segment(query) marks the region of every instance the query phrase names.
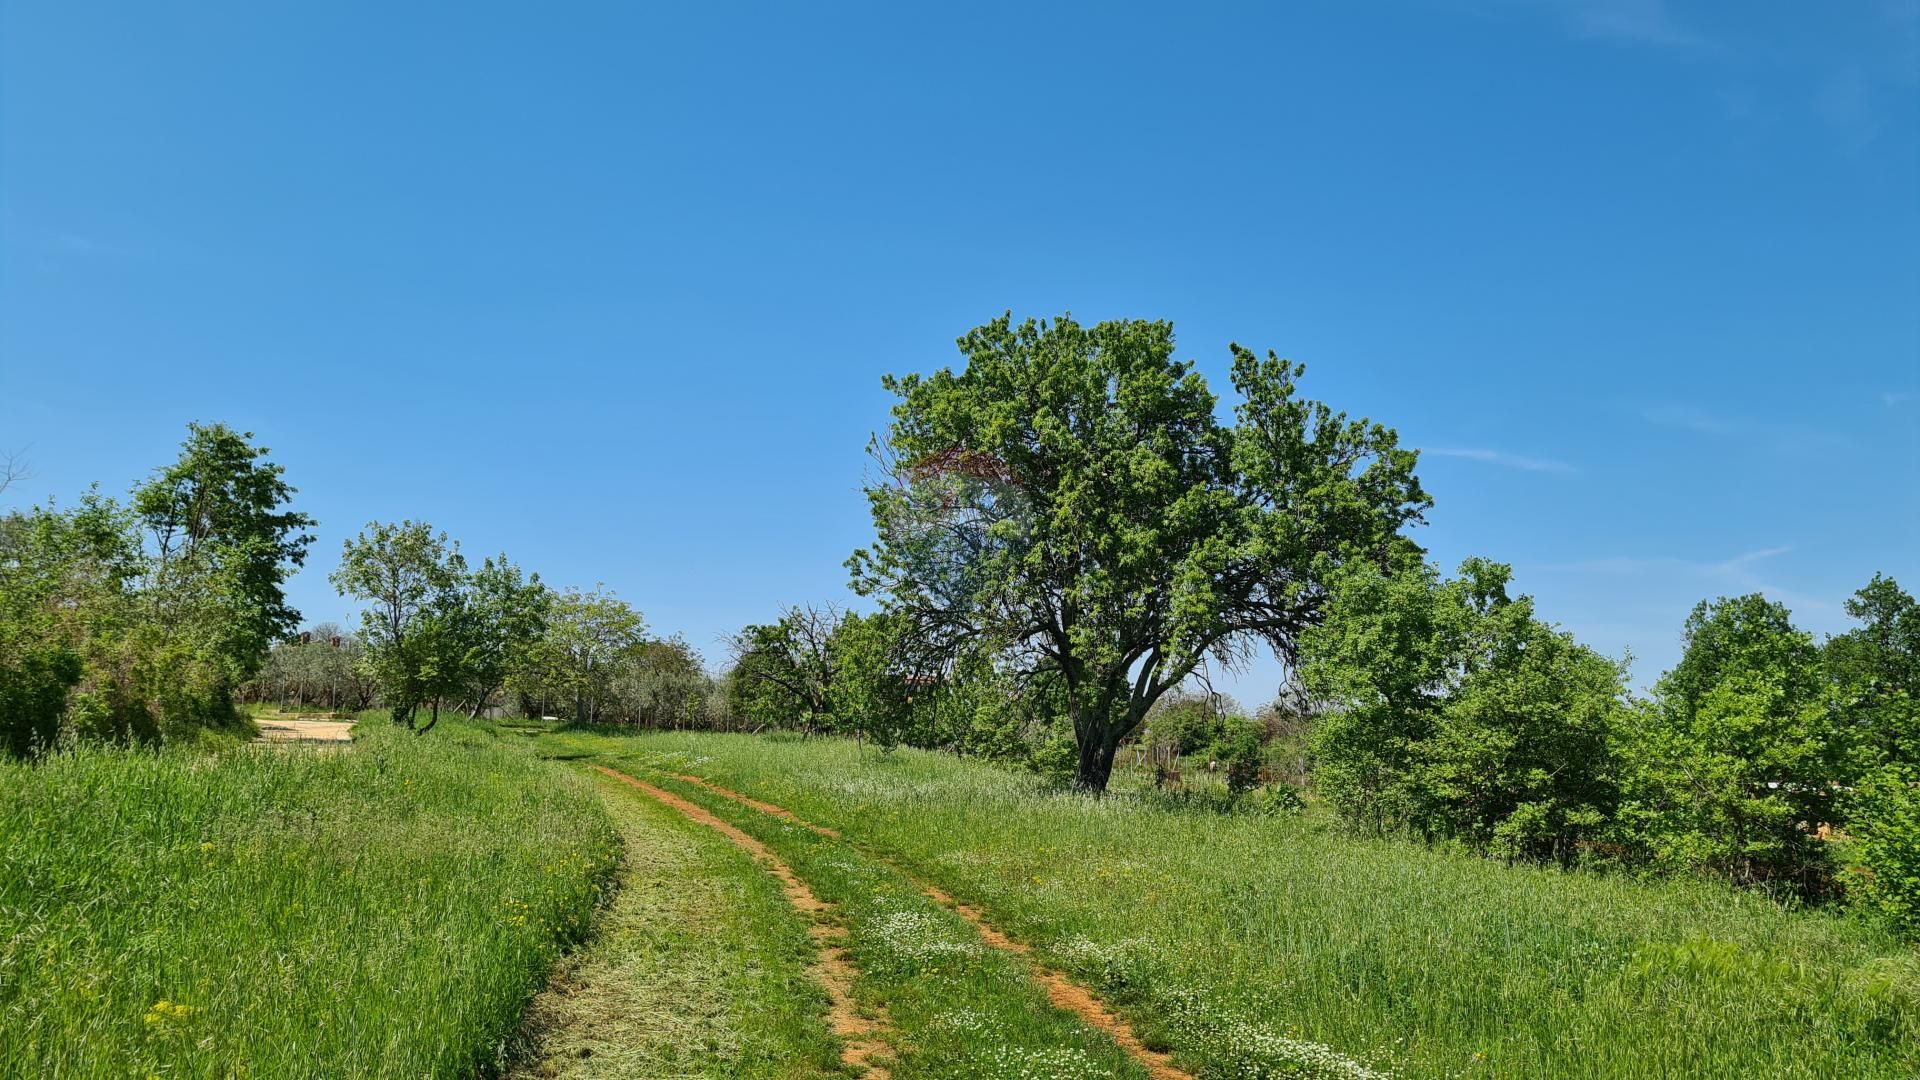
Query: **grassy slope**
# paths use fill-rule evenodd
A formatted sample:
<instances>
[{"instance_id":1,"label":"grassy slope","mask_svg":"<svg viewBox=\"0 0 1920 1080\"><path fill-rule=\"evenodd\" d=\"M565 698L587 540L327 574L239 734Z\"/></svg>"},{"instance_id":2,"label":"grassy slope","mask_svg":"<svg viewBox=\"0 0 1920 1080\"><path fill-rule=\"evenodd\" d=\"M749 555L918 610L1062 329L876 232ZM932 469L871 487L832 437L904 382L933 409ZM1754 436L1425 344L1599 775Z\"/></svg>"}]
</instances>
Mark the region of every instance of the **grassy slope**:
<instances>
[{"instance_id":1,"label":"grassy slope","mask_svg":"<svg viewBox=\"0 0 1920 1080\"><path fill-rule=\"evenodd\" d=\"M565 941L583 932L613 866L618 841L597 797L580 778L478 732L443 721L443 730L420 740L376 724L351 748L240 748L217 755L90 750L57 755L37 765L0 764L0 1076L456 1076L490 1065Z\"/></svg>"},{"instance_id":2,"label":"grassy slope","mask_svg":"<svg viewBox=\"0 0 1920 1080\"><path fill-rule=\"evenodd\" d=\"M721 836L615 781L595 777L626 846L619 891L598 920L590 943L568 960L530 1010L529 1027L540 1043L538 1056L515 1073L522 1077L638 1078L679 1077L805 1079L839 1074L837 1045L822 1018L826 997L805 970L815 951L804 926L769 873Z\"/></svg>"},{"instance_id":3,"label":"grassy slope","mask_svg":"<svg viewBox=\"0 0 1920 1080\"><path fill-rule=\"evenodd\" d=\"M840 742L783 743L728 735L547 736L619 760L693 770L832 826L982 906L1004 927L1124 1002L1141 1027L1209 1076L1312 1075L1312 1043L1415 1077L1912 1077L1920 1067L1920 954L1865 924L1827 913L1785 912L1760 897L1701 882L1647 882L1517 867L1400 843L1352 840L1309 821L1214 817L1039 793L1027 779L971 763L908 751L883 757Z\"/></svg>"}]
</instances>

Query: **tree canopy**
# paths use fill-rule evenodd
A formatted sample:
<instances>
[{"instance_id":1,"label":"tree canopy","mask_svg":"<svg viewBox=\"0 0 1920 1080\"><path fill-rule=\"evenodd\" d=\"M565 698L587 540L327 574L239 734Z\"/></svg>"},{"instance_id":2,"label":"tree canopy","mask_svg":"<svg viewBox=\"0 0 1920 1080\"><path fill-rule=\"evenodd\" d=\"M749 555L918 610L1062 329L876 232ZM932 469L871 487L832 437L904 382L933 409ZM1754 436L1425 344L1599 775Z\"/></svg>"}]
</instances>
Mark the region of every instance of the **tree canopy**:
<instances>
[{"instance_id":1,"label":"tree canopy","mask_svg":"<svg viewBox=\"0 0 1920 1080\"><path fill-rule=\"evenodd\" d=\"M1239 398L1231 425L1216 416L1217 399L1190 361L1175 360L1171 323L1123 319L1084 327L1068 317L1015 324L1007 314L959 339L964 368L884 380L901 399L877 451L886 475L867 489L877 540L850 560L854 586L909 622L915 636L956 654L985 642L1010 654L1023 678L1057 678L1079 749L1076 785L1104 791L1116 749L1158 698L1209 659L1230 665L1250 646L1262 642L1292 661L1300 634L1319 619L1332 570L1357 558L1388 564L1418 555L1403 531L1431 505L1414 472L1417 452L1400 447L1394 432L1298 395L1303 366L1232 346L1232 381Z\"/></svg>"}]
</instances>

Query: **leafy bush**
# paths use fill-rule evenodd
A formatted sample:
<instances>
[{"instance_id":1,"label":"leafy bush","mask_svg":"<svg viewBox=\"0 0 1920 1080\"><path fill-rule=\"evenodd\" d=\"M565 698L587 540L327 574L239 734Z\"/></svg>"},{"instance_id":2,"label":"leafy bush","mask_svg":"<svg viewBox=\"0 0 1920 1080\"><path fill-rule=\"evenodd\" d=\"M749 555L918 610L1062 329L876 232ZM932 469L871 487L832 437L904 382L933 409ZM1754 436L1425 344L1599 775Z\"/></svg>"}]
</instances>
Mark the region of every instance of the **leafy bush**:
<instances>
[{"instance_id":1,"label":"leafy bush","mask_svg":"<svg viewBox=\"0 0 1920 1080\"><path fill-rule=\"evenodd\" d=\"M1049 783L1064 786L1072 783L1077 771L1079 756L1077 744L1070 733L1056 732L1036 745L1029 758L1029 767Z\"/></svg>"},{"instance_id":2,"label":"leafy bush","mask_svg":"<svg viewBox=\"0 0 1920 1080\"><path fill-rule=\"evenodd\" d=\"M1222 738L1226 730L1226 702L1214 695L1171 692L1161 698L1148 713L1144 725L1154 745L1173 747L1180 756L1195 754Z\"/></svg>"},{"instance_id":3,"label":"leafy bush","mask_svg":"<svg viewBox=\"0 0 1920 1080\"><path fill-rule=\"evenodd\" d=\"M1249 797L1249 807L1253 812L1273 816L1279 816L1299 813L1305 809L1305 801L1299 789L1287 784L1275 784L1255 790Z\"/></svg>"},{"instance_id":4,"label":"leafy bush","mask_svg":"<svg viewBox=\"0 0 1920 1080\"><path fill-rule=\"evenodd\" d=\"M1622 712L1624 674L1620 666L1535 618L1529 597L1508 598L1509 567L1473 558L1462 565L1457 580L1442 581L1436 568L1422 564L1391 574L1357 563L1339 577L1325 623L1303 637L1303 677L1311 692L1334 705L1312 734L1317 786L1345 819L1380 830L1406 830L1430 839L1457 839L1472 847L1515 857L1573 860L1610 814L1614 801L1612 741Z\"/></svg>"},{"instance_id":5,"label":"leafy bush","mask_svg":"<svg viewBox=\"0 0 1920 1080\"><path fill-rule=\"evenodd\" d=\"M1251 790L1259 784L1261 769L1264 763L1264 725L1242 717L1235 717L1224 721L1222 734L1209 750L1209 757L1223 768L1225 781L1229 791L1237 795Z\"/></svg>"},{"instance_id":6,"label":"leafy bush","mask_svg":"<svg viewBox=\"0 0 1920 1080\"><path fill-rule=\"evenodd\" d=\"M1704 870L1745 884L1774 883L1802 892L1821 892L1829 886L1829 847L1815 835L1813 826L1838 820L1833 795L1842 763L1832 726L1817 648L1809 635L1793 627L1786 608L1755 594L1699 604L1686 621L1686 649L1679 664L1656 684L1654 701L1623 741L1628 765L1618 835L1656 865Z\"/></svg>"},{"instance_id":7,"label":"leafy bush","mask_svg":"<svg viewBox=\"0 0 1920 1080\"><path fill-rule=\"evenodd\" d=\"M1858 877L1857 892L1868 905L1890 917L1908 936L1920 938L1920 769L1891 765L1868 776L1855 792L1849 827L1854 836L1865 872Z\"/></svg>"}]
</instances>

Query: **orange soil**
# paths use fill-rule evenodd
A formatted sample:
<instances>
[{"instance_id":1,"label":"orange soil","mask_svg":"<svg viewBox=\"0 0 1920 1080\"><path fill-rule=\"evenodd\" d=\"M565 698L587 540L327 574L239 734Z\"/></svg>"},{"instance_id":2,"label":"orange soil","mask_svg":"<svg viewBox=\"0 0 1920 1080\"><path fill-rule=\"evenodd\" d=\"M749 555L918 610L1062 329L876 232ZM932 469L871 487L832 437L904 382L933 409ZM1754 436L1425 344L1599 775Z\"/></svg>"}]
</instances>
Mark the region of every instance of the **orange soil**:
<instances>
[{"instance_id":1,"label":"orange soil","mask_svg":"<svg viewBox=\"0 0 1920 1080\"><path fill-rule=\"evenodd\" d=\"M790 904L809 919L809 932L819 953L810 971L829 994L828 1020L833 1031L843 1040L842 1061L849 1065L865 1069L864 1080L888 1080L891 1071L874 1060L889 1053L889 1047L881 1036L889 1029L883 1014L877 1021L859 1013L851 991L857 972L848 957L844 944L846 930L833 922L833 908L813 894L807 885L761 842L695 804L606 766L594 765L598 771L634 787L694 821L716 831L761 862L779 881Z\"/></svg>"},{"instance_id":2,"label":"orange soil","mask_svg":"<svg viewBox=\"0 0 1920 1080\"><path fill-rule=\"evenodd\" d=\"M1145 1047L1129 1024L1090 990L1070 980L1065 974L1043 966L1032 954L1031 947L1014 940L990 924L979 910L959 901L946 892L889 862L894 868L909 877L924 895L965 918L989 945L1017 954L1027 962L1031 978L1044 990L1053 1006L1073 1013L1085 1023L1104 1032L1146 1068L1153 1080L1196 1080L1191 1074L1173 1065L1170 1055ZM794 822L825 836L839 837L836 831L806 821L787 809L750 798L696 777L670 773L674 778L693 784L761 811Z\"/></svg>"}]
</instances>

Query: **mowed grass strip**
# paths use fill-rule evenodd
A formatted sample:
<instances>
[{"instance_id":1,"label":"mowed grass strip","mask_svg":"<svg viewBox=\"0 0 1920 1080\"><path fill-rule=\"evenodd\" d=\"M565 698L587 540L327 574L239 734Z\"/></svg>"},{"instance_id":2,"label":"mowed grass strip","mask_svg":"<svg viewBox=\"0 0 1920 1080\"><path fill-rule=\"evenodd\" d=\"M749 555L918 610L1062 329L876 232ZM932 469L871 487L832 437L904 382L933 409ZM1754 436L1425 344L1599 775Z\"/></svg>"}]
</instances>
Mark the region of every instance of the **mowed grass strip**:
<instances>
[{"instance_id":1,"label":"mowed grass strip","mask_svg":"<svg viewBox=\"0 0 1920 1080\"><path fill-rule=\"evenodd\" d=\"M595 772L594 781L621 835L625 853L617 890L586 944L563 963L529 1011L527 1028L535 1056L515 1070L515 1077L626 1078L692 1077L805 1079L840 1075L838 1045L825 1024L826 996L807 972L815 953L805 925L764 867L725 839L624 784Z\"/></svg>"},{"instance_id":2,"label":"mowed grass strip","mask_svg":"<svg viewBox=\"0 0 1920 1080\"><path fill-rule=\"evenodd\" d=\"M1152 1080L1191 1080L1190 1075L1173 1065L1169 1056L1144 1046L1123 1018L1116 1016L1106 1004L1079 985L1044 965L1032 964L1029 974L1056 1007L1074 1013L1080 1020L1103 1031L1145 1067ZM978 911L923 880L913 879L914 886L930 899L965 918L989 945L1025 957L1031 956L1031 948L1006 936ZM838 832L805 820L782 807L757 800L697 777L676 773L665 773L668 778L690 784L778 818L797 824L825 837L839 838Z\"/></svg>"},{"instance_id":3,"label":"mowed grass strip","mask_svg":"<svg viewBox=\"0 0 1920 1080\"><path fill-rule=\"evenodd\" d=\"M573 771L512 748L482 731L443 720L443 729L421 739L382 725L362 725L358 741L340 748L246 746L218 754L87 749L58 753L37 764L0 763L0 1077L462 1077L494 1068L558 954L585 931L615 866L620 843L596 792Z\"/></svg>"},{"instance_id":4,"label":"mowed grass strip","mask_svg":"<svg viewBox=\"0 0 1920 1080\"><path fill-rule=\"evenodd\" d=\"M1841 913L1785 910L1761 895L1708 882L1637 879L1516 866L1405 842L1356 839L1315 818L1270 818L1167 811L1121 797L1093 800L1046 791L1027 776L938 754L860 751L851 742L686 734L611 736L549 736L657 768L700 776L838 831L982 910L993 923L1116 1003L1150 1046L1172 1050L1200 1076L1361 1076L1372 1070L1407 1077L1912 1077L1920 1074L1920 954L1870 923Z\"/></svg>"},{"instance_id":5,"label":"mowed grass strip","mask_svg":"<svg viewBox=\"0 0 1920 1080\"><path fill-rule=\"evenodd\" d=\"M899 1053L890 1070L895 1080L1029 1080L1105 1080L1111 1078L1146 1080L1148 1072L1106 1036L1049 1003L1046 993L1029 979L1026 963L1014 954L987 945L967 921L926 897L910 878L843 841L749 807L701 787L656 772L650 780L760 840L792 868L821 899L833 905L848 931L847 949L858 975L854 990L864 1003L884 1010L897 1034Z\"/></svg>"}]
</instances>

